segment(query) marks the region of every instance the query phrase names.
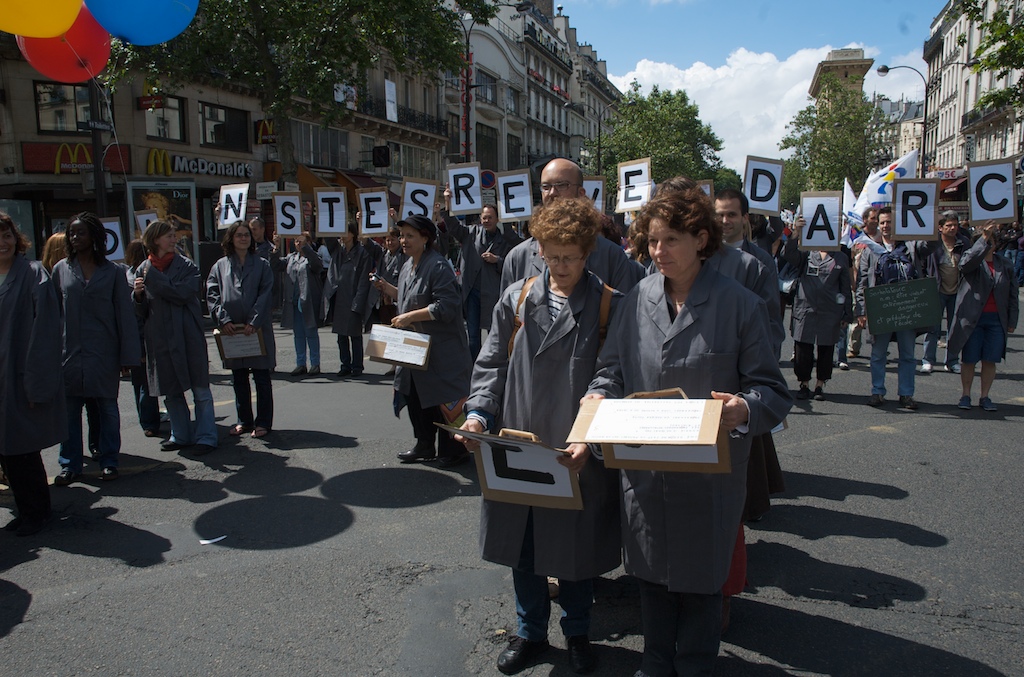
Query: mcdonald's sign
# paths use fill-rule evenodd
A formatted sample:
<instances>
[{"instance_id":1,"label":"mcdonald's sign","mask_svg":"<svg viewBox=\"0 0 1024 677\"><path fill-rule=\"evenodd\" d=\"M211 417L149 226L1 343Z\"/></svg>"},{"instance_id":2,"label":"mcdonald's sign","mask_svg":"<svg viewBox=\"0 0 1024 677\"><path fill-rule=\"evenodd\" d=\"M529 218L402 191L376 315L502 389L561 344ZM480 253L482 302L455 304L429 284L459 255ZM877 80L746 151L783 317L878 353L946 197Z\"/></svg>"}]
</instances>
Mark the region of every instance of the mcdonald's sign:
<instances>
[{"instance_id":1,"label":"mcdonald's sign","mask_svg":"<svg viewBox=\"0 0 1024 677\"><path fill-rule=\"evenodd\" d=\"M274 130L274 122L270 119L262 119L264 120L254 121L254 139L256 144L272 144L277 142L276 134Z\"/></svg>"},{"instance_id":2,"label":"mcdonald's sign","mask_svg":"<svg viewBox=\"0 0 1024 677\"><path fill-rule=\"evenodd\" d=\"M68 143L61 143L57 150L54 162L53 174L60 174L64 171L75 173L85 170L93 170L93 162L90 151L84 143L76 143L73 147Z\"/></svg>"},{"instance_id":3,"label":"mcdonald's sign","mask_svg":"<svg viewBox=\"0 0 1024 677\"><path fill-rule=\"evenodd\" d=\"M147 163L147 174L151 175L158 174L162 174L166 176L170 176L172 171L171 158L167 150L157 148L153 148L148 152Z\"/></svg>"}]
</instances>

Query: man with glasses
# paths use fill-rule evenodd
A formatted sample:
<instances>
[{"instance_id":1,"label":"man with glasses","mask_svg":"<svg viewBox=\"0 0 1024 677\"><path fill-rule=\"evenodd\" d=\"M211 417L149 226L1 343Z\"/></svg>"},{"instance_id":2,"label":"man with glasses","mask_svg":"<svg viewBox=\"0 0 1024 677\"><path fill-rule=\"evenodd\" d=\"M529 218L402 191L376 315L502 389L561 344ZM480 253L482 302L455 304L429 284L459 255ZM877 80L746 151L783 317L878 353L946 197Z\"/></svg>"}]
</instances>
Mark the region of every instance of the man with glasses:
<instances>
[{"instance_id":1,"label":"man with glasses","mask_svg":"<svg viewBox=\"0 0 1024 677\"><path fill-rule=\"evenodd\" d=\"M596 247L587 260L587 268L610 286L625 294L642 279L644 272L642 267L629 259L621 247L603 237L598 239ZM546 205L560 199L587 197L583 185L583 172L577 164L564 158L557 158L546 164L541 174L541 189L542 203ZM513 282L542 274L547 268L539 254L537 242L531 237L513 248L506 257L502 269L500 289L502 293Z\"/></svg>"}]
</instances>

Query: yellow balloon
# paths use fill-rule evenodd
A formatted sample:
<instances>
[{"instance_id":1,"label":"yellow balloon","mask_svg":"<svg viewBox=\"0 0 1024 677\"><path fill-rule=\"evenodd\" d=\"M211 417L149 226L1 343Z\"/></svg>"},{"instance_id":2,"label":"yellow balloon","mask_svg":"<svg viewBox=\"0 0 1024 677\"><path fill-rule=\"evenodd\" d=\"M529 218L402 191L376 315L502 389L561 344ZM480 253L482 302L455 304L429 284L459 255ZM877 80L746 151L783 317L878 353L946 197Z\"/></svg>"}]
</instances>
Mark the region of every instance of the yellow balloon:
<instances>
[{"instance_id":1,"label":"yellow balloon","mask_svg":"<svg viewBox=\"0 0 1024 677\"><path fill-rule=\"evenodd\" d=\"M43 2L39 0L7 0L0 16L0 30L22 36L38 38L49 38L59 36L68 30L75 21L82 7L83 0L47 0Z\"/></svg>"}]
</instances>

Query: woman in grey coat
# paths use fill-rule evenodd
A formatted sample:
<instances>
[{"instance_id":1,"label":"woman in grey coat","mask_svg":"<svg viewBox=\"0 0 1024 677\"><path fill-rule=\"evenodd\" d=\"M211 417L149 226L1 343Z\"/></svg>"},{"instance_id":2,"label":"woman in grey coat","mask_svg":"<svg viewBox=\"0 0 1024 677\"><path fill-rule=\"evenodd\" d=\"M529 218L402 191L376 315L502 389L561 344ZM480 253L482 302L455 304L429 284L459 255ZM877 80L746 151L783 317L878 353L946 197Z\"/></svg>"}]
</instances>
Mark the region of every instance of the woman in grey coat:
<instances>
[{"instance_id":1,"label":"woman in grey coat","mask_svg":"<svg viewBox=\"0 0 1024 677\"><path fill-rule=\"evenodd\" d=\"M434 423L447 422L441 410L441 404L454 404L468 395L472 364L468 348L468 339L461 311L461 296L451 264L431 247L437 234L434 224L424 216L414 215L399 222L403 252L409 257L401 270L397 287L379 279L374 282L378 289L397 299L398 314L392 321L392 326L427 334L431 337L427 369L420 370L399 366L396 370L394 386L396 393L396 415L406 404L416 440L414 448L397 455L402 462L427 461L439 457L441 467L450 467L463 463L468 457L465 448L446 432L437 428Z\"/></svg>"},{"instance_id":2,"label":"woman in grey coat","mask_svg":"<svg viewBox=\"0 0 1024 677\"><path fill-rule=\"evenodd\" d=\"M229 227L222 240L222 249L225 255L213 265L207 281L207 300L210 313L222 332L229 336L239 333L250 336L259 332L265 348L265 355L224 360L224 368L231 370L236 401L237 421L230 431L232 437L248 433L255 438L262 438L272 430L274 413L273 394L270 374L276 365L276 349L271 314L273 287L273 275L268 261L255 253L256 247L249 225L239 220ZM253 416L249 378L251 371L255 385L257 406L255 420Z\"/></svg>"},{"instance_id":3,"label":"woman in grey coat","mask_svg":"<svg viewBox=\"0 0 1024 677\"><path fill-rule=\"evenodd\" d=\"M640 579L642 620L645 643L642 674L654 676L710 674L718 652L722 609L721 591L728 573L745 501L747 463L752 437L768 432L783 419L793 403L772 351L767 309L762 299L703 263L722 245L721 227L706 196L698 187L656 197L641 210L637 227L648 234L650 252L660 272L644 279L619 306L600 357L598 371L587 397L622 397L635 392L680 387L690 397L723 400L722 428L729 431L730 472L718 474L629 470L620 473L624 513L623 538L626 572Z\"/></svg>"},{"instance_id":4,"label":"woman in grey coat","mask_svg":"<svg viewBox=\"0 0 1024 677\"><path fill-rule=\"evenodd\" d=\"M604 283L586 269L586 260L601 235L601 222L592 202L585 198L560 200L538 209L531 220L531 229L548 269L534 280L523 297L524 280L510 285L493 312L492 328L475 365L464 430L477 431L511 428L533 432L549 445L563 446L594 373L601 340L601 305L606 293ZM561 624L575 672L589 671L595 664L588 637L594 578L617 567L620 562L619 509L616 471L606 470L601 461L591 456L585 444L569 445L573 455L558 460L579 475L583 506L582 511L535 507L488 500L482 502L480 542L483 559L511 567L519 625L517 632L498 660L498 669L507 674L520 670L546 647L550 603L546 576L559 578L559 603L562 608ZM622 296L608 294L609 305ZM514 329L517 316L522 324L518 331Z\"/></svg>"},{"instance_id":5,"label":"woman in grey coat","mask_svg":"<svg viewBox=\"0 0 1024 677\"><path fill-rule=\"evenodd\" d=\"M343 377L351 375L360 376L364 370L362 334L364 322L369 312L368 295L370 287L370 275L373 265L370 254L355 238L354 233L346 232L340 238L341 244L331 262L324 291L324 302L328 308L327 317L334 318L330 321L332 330L337 336L341 365L338 375Z\"/></svg>"},{"instance_id":6,"label":"woman in grey coat","mask_svg":"<svg viewBox=\"0 0 1024 677\"><path fill-rule=\"evenodd\" d=\"M296 364L290 375L297 376L307 373L306 358L308 348L310 366L307 372L314 376L320 374L320 341L318 332L321 316L323 292L321 277L323 266L320 256L311 245L312 239L307 232L294 239L295 250L282 260L278 252L276 235L274 252L270 260L271 266L275 271L284 271L283 299L281 327L293 329Z\"/></svg>"},{"instance_id":7,"label":"woman in grey coat","mask_svg":"<svg viewBox=\"0 0 1024 677\"><path fill-rule=\"evenodd\" d=\"M967 410L971 408L971 394L976 362L981 361L981 380L979 405L986 411L996 411L997 407L990 398L990 389L996 375L996 366L1005 356L1008 333L1015 333L1019 312L1018 288L1011 263L1004 257L995 255L995 247L999 241L998 226L992 221L985 225L972 247L963 253L959 262L961 277L954 313L954 321L948 337L948 355L961 354L961 375L962 395L958 407Z\"/></svg>"},{"instance_id":8,"label":"woman in grey coat","mask_svg":"<svg viewBox=\"0 0 1024 677\"><path fill-rule=\"evenodd\" d=\"M191 453L197 456L212 452L218 443L213 401L209 383L209 359L199 300L200 274L194 263L176 252L178 238L174 227L169 222L157 220L149 225L143 235L143 241L149 253L148 259L140 265L134 283L134 299L138 316L144 320L144 337L150 393L163 396L170 420L171 437L160 445L167 452L194 446ZM183 393L192 390L195 407L194 425Z\"/></svg>"},{"instance_id":9,"label":"woman in grey coat","mask_svg":"<svg viewBox=\"0 0 1024 677\"><path fill-rule=\"evenodd\" d=\"M797 399L811 398L809 383L813 364L817 379L813 394L814 400L825 401L823 390L825 384L832 376L835 345L846 326L853 321L849 258L841 251L801 251L798 246L804 222L802 218L797 220L796 230L783 246L783 257L799 274L796 294L793 302L790 328L794 343L794 371L799 384ZM813 358L817 345L817 360Z\"/></svg>"},{"instance_id":10,"label":"woman in grey coat","mask_svg":"<svg viewBox=\"0 0 1024 677\"><path fill-rule=\"evenodd\" d=\"M51 517L51 505L46 473L40 450L63 441L68 431L62 369L54 368L61 360L61 319L58 298L49 276L41 264L23 257L30 244L7 213L0 212L0 359L0 465L13 494L18 515L3 528L20 536L28 536L41 530Z\"/></svg>"},{"instance_id":11,"label":"woman in grey coat","mask_svg":"<svg viewBox=\"0 0 1024 677\"><path fill-rule=\"evenodd\" d=\"M78 479L83 469L82 409L88 398L94 401L98 415L98 449L96 458L101 467L100 480L115 480L118 476L118 456L121 444L118 396L121 369L140 366L141 360L138 326L123 266L106 261L105 228L96 215L85 212L74 217L68 226L66 244L66 257L54 266L52 277L63 305L63 366L68 407L68 438L61 446L59 461L62 470L54 480L55 486L66 486Z\"/></svg>"}]
</instances>

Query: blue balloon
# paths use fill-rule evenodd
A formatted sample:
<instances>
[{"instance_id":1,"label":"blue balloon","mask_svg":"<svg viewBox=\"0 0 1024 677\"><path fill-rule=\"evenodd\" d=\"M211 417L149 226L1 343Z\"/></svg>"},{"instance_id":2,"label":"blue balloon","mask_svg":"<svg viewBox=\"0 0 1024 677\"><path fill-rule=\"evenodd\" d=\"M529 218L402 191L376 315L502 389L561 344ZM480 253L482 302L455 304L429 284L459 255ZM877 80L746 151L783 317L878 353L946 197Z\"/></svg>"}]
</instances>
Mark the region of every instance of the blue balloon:
<instances>
[{"instance_id":1,"label":"blue balloon","mask_svg":"<svg viewBox=\"0 0 1024 677\"><path fill-rule=\"evenodd\" d=\"M144 46L162 43L172 39L184 31L189 25L197 12L199 0L89 0L86 4L93 16L112 36L133 44Z\"/></svg>"}]
</instances>

